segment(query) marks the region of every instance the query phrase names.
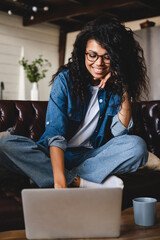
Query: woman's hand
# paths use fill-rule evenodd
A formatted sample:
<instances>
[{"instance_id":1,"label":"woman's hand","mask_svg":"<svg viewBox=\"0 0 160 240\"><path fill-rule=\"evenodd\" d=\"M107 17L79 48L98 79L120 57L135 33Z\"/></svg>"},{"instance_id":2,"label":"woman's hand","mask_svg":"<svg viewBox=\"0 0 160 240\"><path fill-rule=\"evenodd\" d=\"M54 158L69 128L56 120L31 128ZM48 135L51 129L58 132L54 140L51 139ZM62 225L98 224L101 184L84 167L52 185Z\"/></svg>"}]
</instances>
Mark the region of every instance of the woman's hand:
<instances>
[{"instance_id":1,"label":"woman's hand","mask_svg":"<svg viewBox=\"0 0 160 240\"><path fill-rule=\"evenodd\" d=\"M108 73L108 74L103 77L105 78L100 79L100 82L98 86L100 88L104 88L106 84L107 81L112 82L110 83L116 84L117 83L117 79L115 82L111 79L111 72ZM115 73L114 71L114 75L117 75L116 71ZM94 80L96 80L95 78Z\"/></svg>"},{"instance_id":2,"label":"woman's hand","mask_svg":"<svg viewBox=\"0 0 160 240\"><path fill-rule=\"evenodd\" d=\"M66 188L67 188L67 186L66 182L63 182L59 183L55 183L54 186L55 189Z\"/></svg>"},{"instance_id":3,"label":"woman's hand","mask_svg":"<svg viewBox=\"0 0 160 240\"><path fill-rule=\"evenodd\" d=\"M111 77L111 72L110 72L106 75L101 79L100 78L100 82L98 86L100 88L104 88L106 84L106 83ZM94 80L96 80L95 78Z\"/></svg>"}]
</instances>

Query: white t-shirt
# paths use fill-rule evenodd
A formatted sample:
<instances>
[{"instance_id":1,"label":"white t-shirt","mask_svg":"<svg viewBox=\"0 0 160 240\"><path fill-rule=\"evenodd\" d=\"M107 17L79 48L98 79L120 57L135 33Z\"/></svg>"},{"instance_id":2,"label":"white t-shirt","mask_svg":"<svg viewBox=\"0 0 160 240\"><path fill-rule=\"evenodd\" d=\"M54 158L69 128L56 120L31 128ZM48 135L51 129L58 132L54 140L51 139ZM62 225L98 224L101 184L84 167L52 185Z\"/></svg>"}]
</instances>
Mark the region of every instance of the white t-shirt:
<instances>
[{"instance_id":1,"label":"white t-shirt","mask_svg":"<svg viewBox=\"0 0 160 240\"><path fill-rule=\"evenodd\" d=\"M97 96L99 87L97 86L92 86L92 96L87 110L86 115L83 122L79 128L77 132L69 141L67 147L75 147L82 146L90 148L92 148L92 146L90 143L90 138L92 135L97 125L99 117L99 107L98 98Z\"/></svg>"}]
</instances>

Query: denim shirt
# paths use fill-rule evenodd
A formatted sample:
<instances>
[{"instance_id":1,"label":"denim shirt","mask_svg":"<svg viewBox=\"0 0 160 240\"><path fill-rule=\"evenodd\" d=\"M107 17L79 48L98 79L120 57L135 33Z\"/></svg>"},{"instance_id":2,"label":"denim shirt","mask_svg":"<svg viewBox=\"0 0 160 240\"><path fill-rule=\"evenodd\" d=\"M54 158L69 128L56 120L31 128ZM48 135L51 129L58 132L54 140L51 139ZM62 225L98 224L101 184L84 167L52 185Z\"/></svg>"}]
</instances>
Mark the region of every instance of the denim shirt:
<instances>
[{"instance_id":1,"label":"denim shirt","mask_svg":"<svg viewBox=\"0 0 160 240\"><path fill-rule=\"evenodd\" d=\"M88 105L91 98L91 94L90 87L87 99L83 107L80 101L78 101L73 92L72 87L72 83L69 79L69 70L65 70L58 74L58 75L55 79L52 86L49 100L47 109L45 127L45 132L37 143L42 145L46 147L53 146L57 146L65 151L67 147L67 142L74 136L83 120L87 111ZM103 145L113 137L122 135L127 134L132 125L132 118L127 129L120 121L118 117L118 113L120 106L118 102L119 98L118 95L113 95L111 90L110 83L107 83L105 89L99 89L98 94L99 109L100 109L99 119L95 130L90 139L93 148L97 148Z\"/></svg>"}]
</instances>

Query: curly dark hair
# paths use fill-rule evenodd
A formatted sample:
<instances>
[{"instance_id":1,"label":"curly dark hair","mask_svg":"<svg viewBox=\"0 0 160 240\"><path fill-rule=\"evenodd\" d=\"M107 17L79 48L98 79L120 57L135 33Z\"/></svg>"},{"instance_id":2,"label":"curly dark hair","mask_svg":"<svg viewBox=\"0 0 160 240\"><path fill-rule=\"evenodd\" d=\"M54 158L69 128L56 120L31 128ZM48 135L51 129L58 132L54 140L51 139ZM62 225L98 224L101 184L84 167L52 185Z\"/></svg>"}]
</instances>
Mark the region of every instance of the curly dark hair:
<instances>
[{"instance_id":1,"label":"curly dark hair","mask_svg":"<svg viewBox=\"0 0 160 240\"><path fill-rule=\"evenodd\" d=\"M53 82L55 77L64 69L69 69L69 73L70 79L73 83L73 90L83 103L88 90L87 86L92 76L88 71L85 65L85 55L86 47L88 40L93 39L97 41L104 49L106 49L110 58L111 78L114 84L112 84L112 90L113 94L118 94L120 97L122 103L123 99L123 94L126 90L133 101L139 101L142 92L148 94L148 80L146 68L143 51L138 42L134 38L134 34L131 29L125 27L120 21L116 19L111 19L106 17L102 17L88 23L77 36L75 41L73 50L72 55L67 64L60 67L57 72L52 78L51 83Z\"/></svg>"}]
</instances>

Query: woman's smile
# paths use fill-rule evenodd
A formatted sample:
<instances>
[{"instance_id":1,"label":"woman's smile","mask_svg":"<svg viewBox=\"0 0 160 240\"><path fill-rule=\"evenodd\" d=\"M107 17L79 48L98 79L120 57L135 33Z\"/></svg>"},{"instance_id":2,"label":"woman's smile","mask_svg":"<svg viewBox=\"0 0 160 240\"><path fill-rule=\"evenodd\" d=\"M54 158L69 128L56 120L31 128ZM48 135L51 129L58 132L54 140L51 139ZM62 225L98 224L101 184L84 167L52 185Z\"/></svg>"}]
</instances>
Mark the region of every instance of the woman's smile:
<instances>
[{"instance_id":1,"label":"woman's smile","mask_svg":"<svg viewBox=\"0 0 160 240\"><path fill-rule=\"evenodd\" d=\"M93 71L97 74L103 74L101 73L105 72L105 68L100 68L92 67Z\"/></svg>"}]
</instances>

